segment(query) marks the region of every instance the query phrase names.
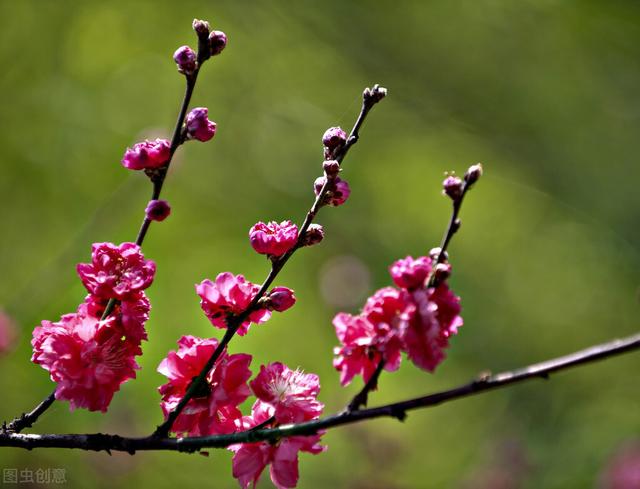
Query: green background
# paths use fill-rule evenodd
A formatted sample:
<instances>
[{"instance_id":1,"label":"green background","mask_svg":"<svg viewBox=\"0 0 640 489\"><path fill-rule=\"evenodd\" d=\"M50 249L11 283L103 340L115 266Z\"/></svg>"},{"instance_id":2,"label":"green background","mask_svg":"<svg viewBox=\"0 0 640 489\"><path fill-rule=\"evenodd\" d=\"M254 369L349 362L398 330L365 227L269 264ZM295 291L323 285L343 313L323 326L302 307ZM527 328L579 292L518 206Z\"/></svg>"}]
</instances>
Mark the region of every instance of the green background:
<instances>
[{"instance_id":1,"label":"green background","mask_svg":"<svg viewBox=\"0 0 640 489\"><path fill-rule=\"evenodd\" d=\"M205 18L230 36L226 51L203 68L193 103L208 107L219 132L209 144L193 142L180 149L163 193L174 209L168 221L153 225L143 250L159 267L150 295L153 308L138 379L124 385L105 414L68 411L68 403L56 403L42 418L33 432L111 432L144 436L161 420L156 387L165 381L154 369L182 334L221 337L202 314L192 284L227 270L261 283L269 265L248 246L247 231L257 220L301 220L312 201L311 182L321 171L321 134L331 125L352 126L363 88L379 81L390 94L372 113L343 168L353 192L346 206L323 209L319 217L328 235L320 246L298 252L276 282L296 289L298 305L231 343L231 352L252 352L254 372L261 363L278 360L320 374L326 412L338 411L362 383L341 388L331 362L335 336L330 320L337 311L357 312L367 295L390 282L386 267L398 257L423 254L438 243L449 215L449 202L439 194L443 173L483 161L486 174L465 203L462 228L451 247L452 287L462 298L465 324L434 376L406 363L394 374L384 374L372 405L403 399L457 385L487 369L496 372L556 356L637 331L639 253L640 3L633 1L486 0L394 1L91 1L1 0L0 5L0 225L0 303L22 330L16 350L0 358L1 419L30 408L52 390L46 372L29 362L31 330L40 322L74 310L85 294L73 268L89 258L91 242L133 240L151 190L143 174L124 170L119 162L125 148L144 137L169 136L184 86L170 56L180 44L194 44L191 19ZM611 457L640 430L639 356L632 354L525 384L410 414L406 421L382 420L332 430L323 439L330 449L320 456L301 455L299 488L596 488ZM113 454L64 451L1 449L1 468L66 468L67 487L238 487L231 475L230 452L212 450L209 457L172 453ZM271 487L267 474L260 487Z\"/></svg>"}]
</instances>

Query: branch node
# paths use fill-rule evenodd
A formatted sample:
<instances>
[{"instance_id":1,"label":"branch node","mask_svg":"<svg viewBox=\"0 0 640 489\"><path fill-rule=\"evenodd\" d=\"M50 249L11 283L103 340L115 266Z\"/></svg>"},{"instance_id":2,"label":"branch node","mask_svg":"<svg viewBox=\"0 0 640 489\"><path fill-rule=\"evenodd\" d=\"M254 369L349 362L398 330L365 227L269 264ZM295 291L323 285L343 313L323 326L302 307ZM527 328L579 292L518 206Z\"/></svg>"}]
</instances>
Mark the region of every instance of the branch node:
<instances>
[{"instance_id":1,"label":"branch node","mask_svg":"<svg viewBox=\"0 0 640 489\"><path fill-rule=\"evenodd\" d=\"M405 410L395 407L391 407L390 412L390 416L391 416L397 419L398 421L403 422L407 418L407 414Z\"/></svg>"}]
</instances>

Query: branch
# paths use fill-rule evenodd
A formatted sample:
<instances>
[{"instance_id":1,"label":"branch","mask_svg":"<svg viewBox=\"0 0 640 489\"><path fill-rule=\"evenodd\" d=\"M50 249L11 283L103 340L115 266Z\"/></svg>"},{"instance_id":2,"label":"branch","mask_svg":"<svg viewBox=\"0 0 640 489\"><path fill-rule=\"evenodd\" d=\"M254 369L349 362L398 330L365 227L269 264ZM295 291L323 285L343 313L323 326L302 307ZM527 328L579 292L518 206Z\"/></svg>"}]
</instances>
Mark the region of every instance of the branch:
<instances>
[{"instance_id":1,"label":"branch","mask_svg":"<svg viewBox=\"0 0 640 489\"><path fill-rule=\"evenodd\" d=\"M443 236L440 247L434 262L429 276L426 281L428 289L429 288L438 286L438 280L437 269L439 264L446 260L447 254L447 249L453 237L460 227L461 222L458 216L461 209L464 198L467 193L478 179L482 169L481 165L476 165L469 169L465 175L464 180L460 180L460 190L459 195L450 196L452 199L452 211L447 228ZM357 410L361 407L366 407L369 393L377 388L378 380L385 366L385 359L381 358L374 372L369 380L358 393L354 396L345 409L348 412Z\"/></svg>"},{"instance_id":2,"label":"branch","mask_svg":"<svg viewBox=\"0 0 640 489\"><path fill-rule=\"evenodd\" d=\"M299 230L296 244L286 253L278 258L273 260L271 270L259 290L245 310L238 314L230 317L227 321L227 329L221 341L199 374L191 383L185 394L174 410L170 412L165 421L157 427L152 436L159 437L167 437L173 424L188 403L206 380L207 375L223 352L227 345L234 336L238 328L259 305L260 301L286 263L296 251L304 245L305 234L312 223L323 204L330 185L328 177L307 214ZM386 95L386 90L376 84L372 89L366 88L363 93L363 99L361 110L346 142L334 159L341 163L349 150L359 139L359 131L365 119L372 107Z\"/></svg>"},{"instance_id":3,"label":"branch","mask_svg":"<svg viewBox=\"0 0 640 489\"><path fill-rule=\"evenodd\" d=\"M169 158L166 164L155 172L151 178L153 185L153 190L151 200L155 200L159 199L173 156L178 147L184 142L182 136L182 130L190 101L194 91L200 67L199 65L192 74L185 76L186 80L186 85L185 92L171 141ZM52 405L55 400L56 388L38 406L28 413L24 413L20 416L14 419L8 425L2 424L8 429L17 433L26 428L31 427L44 412ZM152 221L145 215L140 228L135 242L138 246L142 246L147 233ZM111 299L108 303L100 320L105 320L111 313L117 304L117 300Z\"/></svg>"},{"instance_id":4,"label":"branch","mask_svg":"<svg viewBox=\"0 0 640 489\"><path fill-rule=\"evenodd\" d=\"M107 434L21 434L4 431L0 433L0 446L22 448L30 450L36 448L62 448L98 451L121 451L133 454L137 451L164 450L184 452L193 452L207 448L225 448L233 444L266 441L274 442L281 438L294 436L313 435L322 430L375 418L392 417L403 421L406 417L406 412L414 409L425 408L525 381L536 377L547 379L552 373L640 349L640 332L623 339L618 339L598 345L564 356L510 371L481 377L468 383L452 389L404 401L367 409L345 412L313 421L267 429L251 430L225 435L179 438L156 437L130 438Z\"/></svg>"}]
</instances>

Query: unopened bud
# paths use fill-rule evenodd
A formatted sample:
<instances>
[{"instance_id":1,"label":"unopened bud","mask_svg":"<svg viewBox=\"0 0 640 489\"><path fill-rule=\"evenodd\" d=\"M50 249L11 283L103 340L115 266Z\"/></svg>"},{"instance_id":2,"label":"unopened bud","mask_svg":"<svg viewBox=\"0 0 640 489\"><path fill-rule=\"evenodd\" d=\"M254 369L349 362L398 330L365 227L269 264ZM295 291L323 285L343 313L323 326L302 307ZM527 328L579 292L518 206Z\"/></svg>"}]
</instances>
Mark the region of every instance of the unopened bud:
<instances>
[{"instance_id":1,"label":"unopened bud","mask_svg":"<svg viewBox=\"0 0 640 489\"><path fill-rule=\"evenodd\" d=\"M322 140L324 146L330 150L333 150L344 145L347 140L347 136L346 132L339 127L330 127L324 134Z\"/></svg>"},{"instance_id":2,"label":"unopened bud","mask_svg":"<svg viewBox=\"0 0 640 489\"><path fill-rule=\"evenodd\" d=\"M450 277L452 268L450 264L446 263L440 263L436 265L434 271L434 275L436 283L441 283L445 281Z\"/></svg>"},{"instance_id":3,"label":"unopened bud","mask_svg":"<svg viewBox=\"0 0 640 489\"><path fill-rule=\"evenodd\" d=\"M442 250L440 247L433 247L429 252L429 257L434 261L436 261L440 255L440 254ZM445 251L443 255L442 262L447 262L448 260L448 253Z\"/></svg>"},{"instance_id":4,"label":"unopened bud","mask_svg":"<svg viewBox=\"0 0 640 489\"><path fill-rule=\"evenodd\" d=\"M468 186L472 185L479 180L483 173L483 169L482 164L478 163L478 164L473 165L469 168L465 174L464 179Z\"/></svg>"},{"instance_id":5,"label":"unopened bud","mask_svg":"<svg viewBox=\"0 0 640 489\"><path fill-rule=\"evenodd\" d=\"M227 44L228 39L225 33L221 31L217 31L213 30L209 35L209 40L210 52L211 56L219 55L225 48Z\"/></svg>"},{"instance_id":6,"label":"unopened bud","mask_svg":"<svg viewBox=\"0 0 640 489\"><path fill-rule=\"evenodd\" d=\"M294 291L286 287L282 287L274 287L269 294L267 304L268 309L280 312L285 311L290 308L295 304L296 300L294 293Z\"/></svg>"},{"instance_id":7,"label":"unopened bud","mask_svg":"<svg viewBox=\"0 0 640 489\"><path fill-rule=\"evenodd\" d=\"M188 75L192 74L196 69L196 64L197 56L194 50L188 46L182 46L176 50L173 56L173 58L177 65L179 72Z\"/></svg>"},{"instance_id":8,"label":"unopened bud","mask_svg":"<svg viewBox=\"0 0 640 489\"><path fill-rule=\"evenodd\" d=\"M146 217L150 220L155 221L163 221L169 216L171 212L171 208L167 201L163 200L150 200L145 210Z\"/></svg>"},{"instance_id":9,"label":"unopened bud","mask_svg":"<svg viewBox=\"0 0 640 489\"><path fill-rule=\"evenodd\" d=\"M387 94L387 89L376 84L371 88L365 88L363 94L363 98L366 103L374 104L378 102L384 98Z\"/></svg>"},{"instance_id":10,"label":"unopened bud","mask_svg":"<svg viewBox=\"0 0 640 489\"><path fill-rule=\"evenodd\" d=\"M443 194L449 196L453 201L457 201L462 195L463 181L458 177L453 175L449 175L443 182Z\"/></svg>"},{"instance_id":11,"label":"unopened bud","mask_svg":"<svg viewBox=\"0 0 640 489\"><path fill-rule=\"evenodd\" d=\"M192 25L194 30L198 36L199 39L207 39L209 35L210 29L209 23L207 21L196 19L194 19Z\"/></svg>"},{"instance_id":12,"label":"unopened bud","mask_svg":"<svg viewBox=\"0 0 640 489\"><path fill-rule=\"evenodd\" d=\"M340 165L338 161L334 160L329 160L323 162L323 168L325 175L328 179L334 179L339 174L340 170Z\"/></svg>"},{"instance_id":13,"label":"unopened bud","mask_svg":"<svg viewBox=\"0 0 640 489\"><path fill-rule=\"evenodd\" d=\"M312 246L317 244L321 242L324 238L324 231L322 226L318 224L311 224L308 228L304 236L302 244L304 246Z\"/></svg>"}]
</instances>

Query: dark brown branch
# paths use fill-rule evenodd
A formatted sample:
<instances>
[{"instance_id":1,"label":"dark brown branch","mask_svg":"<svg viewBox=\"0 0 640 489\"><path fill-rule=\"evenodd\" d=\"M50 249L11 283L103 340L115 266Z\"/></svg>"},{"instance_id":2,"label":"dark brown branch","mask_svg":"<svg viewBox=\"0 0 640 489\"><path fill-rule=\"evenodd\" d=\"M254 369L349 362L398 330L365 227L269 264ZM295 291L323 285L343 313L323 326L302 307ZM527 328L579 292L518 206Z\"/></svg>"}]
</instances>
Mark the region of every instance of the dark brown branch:
<instances>
[{"instance_id":1,"label":"dark brown branch","mask_svg":"<svg viewBox=\"0 0 640 489\"><path fill-rule=\"evenodd\" d=\"M133 454L137 451L166 450L185 452L193 452L207 448L225 448L232 444L263 441L273 441L285 437L315 434L319 431L343 425L381 417L390 417L403 420L409 410L431 407L447 402L478 394L535 378L547 379L552 373L640 349L640 333L623 339L618 339L598 345L564 356L503 373L483 376L461 386L448 390L404 401L373 408L345 412L313 421L267 429L251 430L226 435L180 438L157 437L131 438L105 434L47 434L41 435L0 432L0 446L22 448L30 450L36 448L62 448L101 451L121 451Z\"/></svg>"},{"instance_id":2,"label":"dark brown branch","mask_svg":"<svg viewBox=\"0 0 640 489\"><path fill-rule=\"evenodd\" d=\"M176 419L205 381L207 374L213 367L240 326L259 305L259 303L279 273L290 258L303 244L306 232L322 206L329 188L328 178L312 205L299 229L296 245L286 253L272 262L271 270L257 293L244 311L228 319L227 329L221 341L199 374L191 383L185 394L174 410L170 412L165 421L157 427L152 436L159 437L167 437ZM359 140L359 131L367 115L374 105L386 95L386 89L374 85L373 91L368 88L364 90L361 110L357 119L344 146L336 157L337 161L342 162L349 150Z\"/></svg>"},{"instance_id":3,"label":"dark brown branch","mask_svg":"<svg viewBox=\"0 0 640 489\"><path fill-rule=\"evenodd\" d=\"M385 360L381 359L376 368L376 369L370 378L363 387L351 400L346 409L347 413L358 409L367 405L369 392L376 389L377 387L379 377L383 370L385 365Z\"/></svg>"},{"instance_id":4,"label":"dark brown branch","mask_svg":"<svg viewBox=\"0 0 640 489\"><path fill-rule=\"evenodd\" d=\"M185 92L171 141L169 158L165 166L159 169L157 173L153 178L153 188L151 200L155 200L159 199L163 185L167 175L174 153L183 142L182 135L182 131L189 104L194 91L199 71L199 67L190 75L186 76L186 85ZM32 426L37 420L39 416L43 413L52 405L55 400L55 390L29 413L23 413L20 417L13 419L6 428L18 433L23 429ZM140 228L135 243L141 247L152 221L145 215ZM110 299L103 313L101 320L106 319L111 313L118 303L117 299Z\"/></svg>"},{"instance_id":5,"label":"dark brown branch","mask_svg":"<svg viewBox=\"0 0 640 489\"><path fill-rule=\"evenodd\" d=\"M436 286L436 268L438 264L442 263L446 255L446 251L454 235L460 227L459 214L465 195L475 182L468 183L467 177L465 178L462 185L461 193L452 203L452 211L448 225L441 242L440 250L432 266L431 273L427 280L427 287L432 287ZM366 406L368 401L368 395L371 391L376 389L379 377L384 369L385 361L381 359L373 375L363 387L352 399L346 408L347 412L353 411Z\"/></svg>"}]
</instances>

